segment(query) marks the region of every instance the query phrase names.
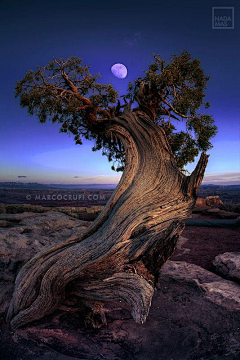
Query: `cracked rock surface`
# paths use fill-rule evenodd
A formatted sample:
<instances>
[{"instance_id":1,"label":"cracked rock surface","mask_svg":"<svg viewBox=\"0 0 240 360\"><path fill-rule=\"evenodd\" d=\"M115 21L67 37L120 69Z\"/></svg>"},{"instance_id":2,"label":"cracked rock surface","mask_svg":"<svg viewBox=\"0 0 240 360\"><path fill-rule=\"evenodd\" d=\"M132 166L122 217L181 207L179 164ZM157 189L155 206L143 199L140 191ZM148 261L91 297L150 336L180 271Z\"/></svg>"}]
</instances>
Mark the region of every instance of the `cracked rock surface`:
<instances>
[{"instance_id":1,"label":"cracked rock surface","mask_svg":"<svg viewBox=\"0 0 240 360\"><path fill-rule=\"evenodd\" d=\"M210 271L210 259L227 247L231 247L233 254L237 246L238 230L216 229L193 227L188 227L180 238L175 254L162 268L157 290L154 296L148 319L144 325L136 324L132 318L128 306L120 301L105 303L107 325L97 329L86 328L81 310L73 311L59 310L37 322L13 332L4 321L4 315L11 297L15 278L23 263L45 247L61 241L67 237L78 234L91 223L76 219L56 211L41 213L1 214L0 220L8 222L7 227L0 227L0 264L1 268L0 287L0 309L2 316L0 320L0 359L9 360L102 360L222 360L240 360L240 287L236 282L228 280ZM233 255L224 254L226 259L234 259ZM203 259L205 250L207 258L200 261L199 256ZM226 241L235 239L232 245ZM222 241L221 245L218 249L216 244ZM220 230L224 237L220 237ZM223 262L223 255L219 256Z\"/></svg>"},{"instance_id":2,"label":"cracked rock surface","mask_svg":"<svg viewBox=\"0 0 240 360\"><path fill-rule=\"evenodd\" d=\"M233 280L239 283L240 283L240 252L226 252L215 257L215 259L213 262L213 264L217 273L225 278Z\"/></svg>"},{"instance_id":3,"label":"cracked rock surface","mask_svg":"<svg viewBox=\"0 0 240 360\"><path fill-rule=\"evenodd\" d=\"M59 242L70 236L80 234L89 224L89 222L78 220L56 211L50 211L43 213L34 213L28 212L16 214L0 214L0 220L5 227L0 227L0 318L8 307L12 294L15 278L22 265L37 253L46 247Z\"/></svg>"}]
</instances>

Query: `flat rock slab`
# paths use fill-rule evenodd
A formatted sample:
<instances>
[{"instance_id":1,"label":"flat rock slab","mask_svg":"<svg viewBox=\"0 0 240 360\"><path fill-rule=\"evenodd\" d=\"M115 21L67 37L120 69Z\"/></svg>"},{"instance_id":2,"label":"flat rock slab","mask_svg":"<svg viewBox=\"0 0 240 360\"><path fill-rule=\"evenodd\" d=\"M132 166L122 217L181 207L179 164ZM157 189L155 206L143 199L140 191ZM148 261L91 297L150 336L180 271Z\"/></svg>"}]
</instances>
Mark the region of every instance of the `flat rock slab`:
<instances>
[{"instance_id":1,"label":"flat rock slab","mask_svg":"<svg viewBox=\"0 0 240 360\"><path fill-rule=\"evenodd\" d=\"M211 208L205 211L210 214L217 214L222 211L218 208Z\"/></svg>"},{"instance_id":2,"label":"flat rock slab","mask_svg":"<svg viewBox=\"0 0 240 360\"><path fill-rule=\"evenodd\" d=\"M89 224L89 222L78 220L56 211L51 211L44 213L30 213L8 214L1 214L0 217L9 220L2 220L7 227L0 227L0 318L7 308L13 291L15 277L24 263L44 248L60 242L69 237L81 234Z\"/></svg>"},{"instance_id":3,"label":"flat rock slab","mask_svg":"<svg viewBox=\"0 0 240 360\"><path fill-rule=\"evenodd\" d=\"M27 327L13 332L8 324L4 324L3 315L0 319L0 359L9 360L157 360L240 360L240 286L190 262L195 262L207 267L219 253L227 249L234 251L234 246L240 248L238 230L189 226L183 232L172 259L189 261L168 261L162 269L158 289L155 293L147 322L142 325L136 324L132 319L128 305L122 302L110 302L105 305L108 325L99 329L85 329L83 313L77 312L68 312L58 311ZM90 224L54 211L41 214L29 214L13 219L11 228L0 228L0 312L6 312L12 295L14 280L22 264L43 248L63 240L67 237L81 233Z\"/></svg>"},{"instance_id":4,"label":"flat rock slab","mask_svg":"<svg viewBox=\"0 0 240 360\"><path fill-rule=\"evenodd\" d=\"M236 281L240 284L240 252L226 252L215 257L213 264L217 273L226 278L229 279Z\"/></svg>"},{"instance_id":5,"label":"flat rock slab","mask_svg":"<svg viewBox=\"0 0 240 360\"><path fill-rule=\"evenodd\" d=\"M38 213L28 212L23 212L25 213L10 214L6 213L2 214L0 214L0 220L3 220L15 222L19 222L24 219L26 218L38 216L39 215Z\"/></svg>"},{"instance_id":6,"label":"flat rock slab","mask_svg":"<svg viewBox=\"0 0 240 360\"><path fill-rule=\"evenodd\" d=\"M201 219L195 218L193 219L188 219L185 221L185 225L188 226L194 226L207 227L226 228L231 228L237 225L238 224L237 220L229 219L224 219L220 220L216 219Z\"/></svg>"},{"instance_id":7,"label":"flat rock slab","mask_svg":"<svg viewBox=\"0 0 240 360\"><path fill-rule=\"evenodd\" d=\"M195 207L192 212L195 213L199 213L204 212L210 209L211 209L211 207L206 205L199 205Z\"/></svg>"},{"instance_id":8,"label":"flat rock slab","mask_svg":"<svg viewBox=\"0 0 240 360\"><path fill-rule=\"evenodd\" d=\"M175 281L182 283L187 283L194 288L202 291L201 297L208 299L211 303L218 304L222 307L224 307L230 311L240 311L240 286L232 281L225 280L215 274L195 265L191 264L181 261L176 262L172 261L168 261L162 268L160 282L162 278L163 282L167 280L170 282Z\"/></svg>"},{"instance_id":9,"label":"flat rock slab","mask_svg":"<svg viewBox=\"0 0 240 360\"><path fill-rule=\"evenodd\" d=\"M151 309L146 323L142 325L136 324L132 319L127 305L121 302L113 302L106 304L108 325L99 329L85 329L81 313L67 313L59 311L28 327L12 332L8 325L2 323L2 333L0 343L0 353L4 360L16 359L21 360L84 360L173 360L240 360L240 286L230 281L224 279L198 266L179 261L168 261L162 269L158 290L154 296Z\"/></svg>"},{"instance_id":10,"label":"flat rock slab","mask_svg":"<svg viewBox=\"0 0 240 360\"><path fill-rule=\"evenodd\" d=\"M232 212L220 210L222 211L218 212L217 216L218 214L218 218L219 217L223 219L237 219L240 215L239 213Z\"/></svg>"},{"instance_id":11,"label":"flat rock slab","mask_svg":"<svg viewBox=\"0 0 240 360\"><path fill-rule=\"evenodd\" d=\"M178 247L172 255L171 260L177 261L181 260L190 263L195 264L204 268L211 271L215 271L212 263L217 255L227 252L238 252L240 248L240 235L239 228L224 228L192 226L186 226L182 234L188 241L181 245L181 249Z\"/></svg>"},{"instance_id":12,"label":"flat rock slab","mask_svg":"<svg viewBox=\"0 0 240 360\"><path fill-rule=\"evenodd\" d=\"M12 225L11 222L4 220L0 220L0 227L8 227Z\"/></svg>"}]
</instances>

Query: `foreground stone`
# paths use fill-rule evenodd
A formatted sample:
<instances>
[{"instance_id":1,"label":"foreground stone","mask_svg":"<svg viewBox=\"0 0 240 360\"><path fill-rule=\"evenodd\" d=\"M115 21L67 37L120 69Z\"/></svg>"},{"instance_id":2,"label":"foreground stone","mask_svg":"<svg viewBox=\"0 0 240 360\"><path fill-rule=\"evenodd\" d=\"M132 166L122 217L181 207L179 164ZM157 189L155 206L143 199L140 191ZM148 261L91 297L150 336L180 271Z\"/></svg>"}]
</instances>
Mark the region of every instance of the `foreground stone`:
<instances>
[{"instance_id":1,"label":"foreground stone","mask_svg":"<svg viewBox=\"0 0 240 360\"><path fill-rule=\"evenodd\" d=\"M0 228L0 318L6 310L9 304L13 289L16 275L24 263L28 261L32 257L46 247L62 241L67 238L81 233L89 224L89 222L77 220L57 211L50 211L43 213L33 213L1 214L0 219L7 228Z\"/></svg>"},{"instance_id":2,"label":"foreground stone","mask_svg":"<svg viewBox=\"0 0 240 360\"><path fill-rule=\"evenodd\" d=\"M239 217L239 213L237 213L226 211L221 210L217 215L221 218L224 219L237 219Z\"/></svg>"},{"instance_id":3,"label":"foreground stone","mask_svg":"<svg viewBox=\"0 0 240 360\"><path fill-rule=\"evenodd\" d=\"M206 198L206 205L211 206L211 207L214 206L218 206L223 205L223 203L220 198L219 196L209 196L207 197Z\"/></svg>"},{"instance_id":4,"label":"foreground stone","mask_svg":"<svg viewBox=\"0 0 240 360\"><path fill-rule=\"evenodd\" d=\"M80 312L67 312L60 311L24 328L11 332L8 325L2 324L2 334L0 342L0 352L4 360L16 359L27 360L48 360L52 359L65 360L144 360L151 359L164 360L168 359L187 360L240 360L240 333L239 329L240 317L240 286L230 281L224 279L198 266L180 261L168 261L162 268L159 285L159 290L155 293L151 309L146 323L142 325L136 324L131 317L129 309L126 304L119 302L111 302L106 305L108 325L99 329L86 329Z\"/></svg>"},{"instance_id":5,"label":"foreground stone","mask_svg":"<svg viewBox=\"0 0 240 360\"><path fill-rule=\"evenodd\" d=\"M185 225L188 226L210 227L221 228L231 228L233 229L239 227L239 223L238 220L228 219L207 219L195 218L191 218L193 219L188 219L185 221Z\"/></svg>"},{"instance_id":6,"label":"foreground stone","mask_svg":"<svg viewBox=\"0 0 240 360\"><path fill-rule=\"evenodd\" d=\"M39 205L23 204L0 204L0 209L2 205L5 209L5 211L3 212L14 214L26 212L42 213L53 210L53 208Z\"/></svg>"},{"instance_id":7,"label":"foreground stone","mask_svg":"<svg viewBox=\"0 0 240 360\"><path fill-rule=\"evenodd\" d=\"M204 198L198 197L195 204L195 207L199 207L204 206L205 208L207 204L206 203L206 199Z\"/></svg>"},{"instance_id":8,"label":"foreground stone","mask_svg":"<svg viewBox=\"0 0 240 360\"><path fill-rule=\"evenodd\" d=\"M174 282L178 282L183 284L187 284L191 287L200 292L199 297L212 303L233 312L237 311L238 313L240 310L240 286L234 282L222 279L221 277L198 266L193 264L189 264L185 262L181 261L174 262L169 260L162 268L160 281L168 282L170 283Z\"/></svg>"},{"instance_id":9,"label":"foreground stone","mask_svg":"<svg viewBox=\"0 0 240 360\"><path fill-rule=\"evenodd\" d=\"M211 207L215 206L214 207L222 205L223 203L220 198L219 196L209 196L205 198L198 197L195 206L198 207L207 207L205 206Z\"/></svg>"},{"instance_id":10,"label":"foreground stone","mask_svg":"<svg viewBox=\"0 0 240 360\"><path fill-rule=\"evenodd\" d=\"M10 214L31 213L44 213L50 211L57 211L78 219L83 220L91 221L96 219L102 210L103 210L104 206L79 207L64 206L58 207L47 207L39 205L23 204L0 204L0 215L5 213Z\"/></svg>"},{"instance_id":11,"label":"foreground stone","mask_svg":"<svg viewBox=\"0 0 240 360\"><path fill-rule=\"evenodd\" d=\"M236 281L240 283L240 252L227 252L217 256L213 262L213 264L215 268L217 273L226 278L229 279Z\"/></svg>"},{"instance_id":12,"label":"foreground stone","mask_svg":"<svg viewBox=\"0 0 240 360\"><path fill-rule=\"evenodd\" d=\"M0 227L7 227L11 226L11 222L4 220L0 220Z\"/></svg>"},{"instance_id":13,"label":"foreground stone","mask_svg":"<svg viewBox=\"0 0 240 360\"><path fill-rule=\"evenodd\" d=\"M204 213L210 209L211 209L210 206L198 205L197 207L196 205L194 209L193 210L194 215L196 213Z\"/></svg>"},{"instance_id":14,"label":"foreground stone","mask_svg":"<svg viewBox=\"0 0 240 360\"><path fill-rule=\"evenodd\" d=\"M4 204L0 203L0 214L7 212L6 211Z\"/></svg>"},{"instance_id":15,"label":"foreground stone","mask_svg":"<svg viewBox=\"0 0 240 360\"><path fill-rule=\"evenodd\" d=\"M129 307L121 301L105 303L106 314L108 325L98 329L86 329L83 315L80 308L59 310L37 322L13 332L8 324L4 323L4 316L12 294L14 281L17 274L23 263L28 260L37 252L68 237L83 231L91 223L78 220L56 211L52 211L43 213L2 214L2 218L7 217L12 227L0 230L0 264L1 268L0 289L0 310L2 314L0 321L0 359L9 360L15 359L28 360L139 360L168 360L172 359L183 360L240 360L240 286L198 266L184 261L168 261L162 268L158 286L158 290L154 296L151 309L146 323L142 325L136 324L131 316ZM188 247L189 239L181 236L177 249L189 253Z\"/></svg>"},{"instance_id":16,"label":"foreground stone","mask_svg":"<svg viewBox=\"0 0 240 360\"><path fill-rule=\"evenodd\" d=\"M211 209L208 209L205 211L209 214L217 214L222 211L218 208L209 208Z\"/></svg>"}]
</instances>

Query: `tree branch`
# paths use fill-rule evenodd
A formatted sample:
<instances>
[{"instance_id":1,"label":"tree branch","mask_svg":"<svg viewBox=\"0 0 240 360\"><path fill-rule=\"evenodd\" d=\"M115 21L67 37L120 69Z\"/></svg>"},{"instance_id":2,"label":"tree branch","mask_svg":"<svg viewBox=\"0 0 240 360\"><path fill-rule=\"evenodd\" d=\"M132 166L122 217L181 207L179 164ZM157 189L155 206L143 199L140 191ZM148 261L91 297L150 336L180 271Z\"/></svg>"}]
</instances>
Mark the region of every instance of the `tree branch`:
<instances>
[{"instance_id":1,"label":"tree branch","mask_svg":"<svg viewBox=\"0 0 240 360\"><path fill-rule=\"evenodd\" d=\"M184 115L178 112L161 94L158 94L161 100L167 105L168 105L171 110L176 114L181 117L185 118L189 118L189 116Z\"/></svg>"},{"instance_id":2,"label":"tree branch","mask_svg":"<svg viewBox=\"0 0 240 360\"><path fill-rule=\"evenodd\" d=\"M185 191L184 191L187 196L192 197L190 196L196 197L197 193L197 191L202 182L207 164L209 155L208 155L204 152L203 152L194 170L191 175L186 177L185 179L184 188L185 186Z\"/></svg>"},{"instance_id":3,"label":"tree branch","mask_svg":"<svg viewBox=\"0 0 240 360\"><path fill-rule=\"evenodd\" d=\"M72 82L69 78L68 76L62 68L61 73L61 74L63 78L64 79L66 84L72 91L75 96L84 103L89 105L93 107L92 101L91 101L87 98L80 95L77 88Z\"/></svg>"}]
</instances>

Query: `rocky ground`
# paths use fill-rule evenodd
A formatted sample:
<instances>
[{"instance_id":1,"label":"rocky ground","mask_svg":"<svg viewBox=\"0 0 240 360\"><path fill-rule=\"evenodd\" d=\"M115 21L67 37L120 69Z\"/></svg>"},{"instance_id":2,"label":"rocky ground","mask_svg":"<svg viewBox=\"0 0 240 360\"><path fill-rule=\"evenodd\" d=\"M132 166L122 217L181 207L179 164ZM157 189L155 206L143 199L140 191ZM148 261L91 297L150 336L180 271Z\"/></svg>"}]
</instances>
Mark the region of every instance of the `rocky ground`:
<instances>
[{"instance_id":1,"label":"rocky ground","mask_svg":"<svg viewBox=\"0 0 240 360\"><path fill-rule=\"evenodd\" d=\"M136 324L132 319L127 305L121 302L113 302L106 304L108 325L98 329L86 329L83 316L80 311L74 312L59 311L34 324L13 332L5 322L4 318L12 293L14 280L23 263L43 248L80 232L89 225L89 221L80 220L65 213L51 209L37 209L27 208L13 211L0 206L0 286L0 360L9 360L118 360L240 360L240 354L240 229L238 225L224 228L218 227L187 226L179 240L177 248L171 259L162 268L158 289L155 293L147 322L142 325ZM195 220L204 219L210 222L215 219L223 219L219 214L217 204L198 204L198 208L193 216ZM240 214L236 215L229 218L234 219Z\"/></svg>"}]
</instances>

